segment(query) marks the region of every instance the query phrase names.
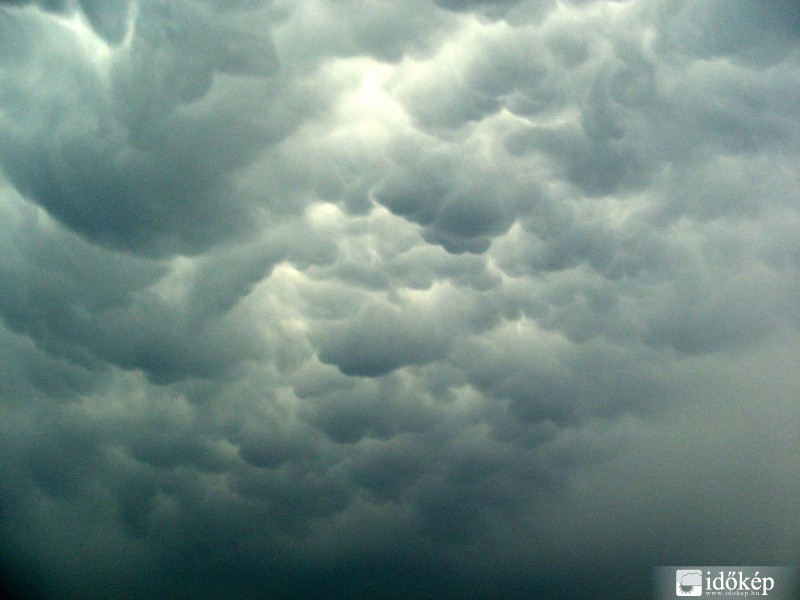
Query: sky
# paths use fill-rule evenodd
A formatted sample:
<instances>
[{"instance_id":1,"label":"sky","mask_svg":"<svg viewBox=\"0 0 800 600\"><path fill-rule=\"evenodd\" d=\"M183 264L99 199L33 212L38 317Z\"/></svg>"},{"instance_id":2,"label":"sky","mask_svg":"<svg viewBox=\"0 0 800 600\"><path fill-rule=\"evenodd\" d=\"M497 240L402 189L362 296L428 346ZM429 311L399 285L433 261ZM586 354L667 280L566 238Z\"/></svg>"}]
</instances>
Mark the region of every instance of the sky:
<instances>
[{"instance_id":1,"label":"sky","mask_svg":"<svg viewBox=\"0 0 800 600\"><path fill-rule=\"evenodd\" d=\"M650 597L654 567L665 565L799 565L800 549L800 3L787 0L0 0L0 592L13 599L517 599L600 600Z\"/></svg>"}]
</instances>

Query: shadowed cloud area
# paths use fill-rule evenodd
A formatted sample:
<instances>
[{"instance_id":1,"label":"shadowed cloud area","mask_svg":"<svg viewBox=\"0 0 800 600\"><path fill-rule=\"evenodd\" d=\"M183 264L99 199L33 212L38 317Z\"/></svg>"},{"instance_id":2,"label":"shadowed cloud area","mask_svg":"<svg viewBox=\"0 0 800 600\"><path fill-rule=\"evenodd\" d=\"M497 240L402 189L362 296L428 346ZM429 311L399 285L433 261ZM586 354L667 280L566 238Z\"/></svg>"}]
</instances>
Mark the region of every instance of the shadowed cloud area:
<instances>
[{"instance_id":1,"label":"shadowed cloud area","mask_svg":"<svg viewBox=\"0 0 800 600\"><path fill-rule=\"evenodd\" d=\"M510 599L602 600L650 598L658 565L797 565L800 560L800 234L800 10L795 2L728 0L412 0L400 3L347 0L219 0L9 1L0 1L0 594L11 599Z\"/></svg>"}]
</instances>

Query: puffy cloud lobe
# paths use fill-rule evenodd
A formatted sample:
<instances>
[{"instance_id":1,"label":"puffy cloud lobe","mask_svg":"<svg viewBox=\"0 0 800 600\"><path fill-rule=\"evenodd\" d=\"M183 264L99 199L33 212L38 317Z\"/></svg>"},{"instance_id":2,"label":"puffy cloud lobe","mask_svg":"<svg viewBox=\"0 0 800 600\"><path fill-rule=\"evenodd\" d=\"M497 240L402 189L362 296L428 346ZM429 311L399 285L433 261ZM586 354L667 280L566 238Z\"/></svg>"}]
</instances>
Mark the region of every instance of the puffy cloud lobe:
<instances>
[{"instance_id":1,"label":"puffy cloud lobe","mask_svg":"<svg viewBox=\"0 0 800 600\"><path fill-rule=\"evenodd\" d=\"M441 28L447 29L450 19L440 11L432 11L429 0L410 0L402 4L383 2L363 2L356 0L317 0L310 2L276 3L276 10L281 13L284 21L278 34L286 51L282 59L291 67L305 68L332 57L349 57L368 56L386 62L399 62L409 55L427 54L436 46L441 36ZM313 39L315 44L309 44L308 39Z\"/></svg>"},{"instance_id":2,"label":"puffy cloud lobe","mask_svg":"<svg viewBox=\"0 0 800 600\"><path fill-rule=\"evenodd\" d=\"M212 256L182 257L169 263L126 255L89 244L68 232L11 193L4 207L5 219L1 313L11 330L29 336L37 345L58 358L70 360L86 368L98 369L106 362L129 369L143 369L152 380L167 382L194 376L218 376L239 361L268 351L263 340L230 313L275 264L289 257L299 264L325 262L326 239L315 238L312 231L301 241L287 238L287 232L273 229L269 240L234 246Z\"/></svg>"},{"instance_id":3,"label":"puffy cloud lobe","mask_svg":"<svg viewBox=\"0 0 800 600\"><path fill-rule=\"evenodd\" d=\"M88 29L81 30L79 15L70 17L77 29L33 11L11 12L3 22L5 43L39 48L25 56L11 54L6 61L3 130L0 158L7 176L25 196L31 198L72 229L105 245L148 253L195 251L220 239L240 234L254 214L253 199L245 197L230 180L230 172L247 164L271 137L252 118L223 110L178 111L179 106L207 95L215 73L267 75L277 67L269 40L209 22L202 12L185 4L140 3L132 13L135 17L125 42L111 46Z\"/></svg>"},{"instance_id":4,"label":"puffy cloud lobe","mask_svg":"<svg viewBox=\"0 0 800 600\"><path fill-rule=\"evenodd\" d=\"M538 194L536 187L526 180L518 181L503 179L505 169L499 163L503 158L490 156L486 162L497 164L499 173L493 172L464 153L464 149L453 150L445 144L441 150L430 152L419 148L420 140L407 140L397 145L393 153L394 163L392 171L371 190L371 197L394 213L422 226L421 235L428 242L441 245L447 251L456 254L467 252L481 254L489 248L492 239L507 231L519 213L524 213ZM476 143L474 150L482 155L484 150Z\"/></svg>"},{"instance_id":5,"label":"puffy cloud lobe","mask_svg":"<svg viewBox=\"0 0 800 600\"><path fill-rule=\"evenodd\" d=\"M389 307L375 305L366 307L349 323L320 329L320 358L322 362L336 364L345 375L371 376L382 375L400 367L413 364L423 364L446 355L448 348L448 335L443 331L437 333L435 324L419 319L418 315L404 314Z\"/></svg>"}]
</instances>

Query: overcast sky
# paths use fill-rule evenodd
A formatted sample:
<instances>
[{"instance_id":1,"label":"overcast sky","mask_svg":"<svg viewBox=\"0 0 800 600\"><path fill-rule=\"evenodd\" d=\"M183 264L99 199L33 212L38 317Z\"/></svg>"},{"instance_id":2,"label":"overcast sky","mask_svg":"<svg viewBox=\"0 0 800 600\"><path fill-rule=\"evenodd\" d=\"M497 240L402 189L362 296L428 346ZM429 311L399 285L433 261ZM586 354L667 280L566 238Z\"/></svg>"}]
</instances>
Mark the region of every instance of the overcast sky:
<instances>
[{"instance_id":1,"label":"overcast sky","mask_svg":"<svg viewBox=\"0 0 800 600\"><path fill-rule=\"evenodd\" d=\"M231 599L620 599L648 597L657 565L797 565L800 557L800 4L791 0L4 0L0 2L0 587L21 600Z\"/></svg>"}]
</instances>

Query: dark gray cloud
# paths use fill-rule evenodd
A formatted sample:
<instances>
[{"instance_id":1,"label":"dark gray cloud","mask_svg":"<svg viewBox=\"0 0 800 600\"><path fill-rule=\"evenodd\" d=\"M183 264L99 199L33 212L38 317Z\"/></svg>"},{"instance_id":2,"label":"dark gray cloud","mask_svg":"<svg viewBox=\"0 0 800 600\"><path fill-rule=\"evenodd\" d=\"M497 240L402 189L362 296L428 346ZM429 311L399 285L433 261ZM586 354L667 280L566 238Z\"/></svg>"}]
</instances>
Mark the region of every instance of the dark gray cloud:
<instances>
[{"instance_id":1,"label":"dark gray cloud","mask_svg":"<svg viewBox=\"0 0 800 600\"><path fill-rule=\"evenodd\" d=\"M798 13L794 2L538 1L406 2L128 0L117 2L1 2L0 23L0 592L13 598L643 598L652 591L652 567L672 564L796 564L800 557L798 377L800 275Z\"/></svg>"},{"instance_id":2,"label":"dark gray cloud","mask_svg":"<svg viewBox=\"0 0 800 600\"><path fill-rule=\"evenodd\" d=\"M132 11L136 15L124 44L110 44L81 23L80 14L58 20L33 11L4 11L3 41L11 50L4 61L4 113L0 161L8 178L23 195L39 204L70 228L103 245L151 253L192 251L240 232L255 214L254 200L237 190L230 177L231 171L246 165L287 124L266 128L235 107L215 104L190 110L180 108L210 93L214 77L223 74L267 76L278 66L269 38L234 30L188 4L141 3Z\"/></svg>"}]
</instances>

